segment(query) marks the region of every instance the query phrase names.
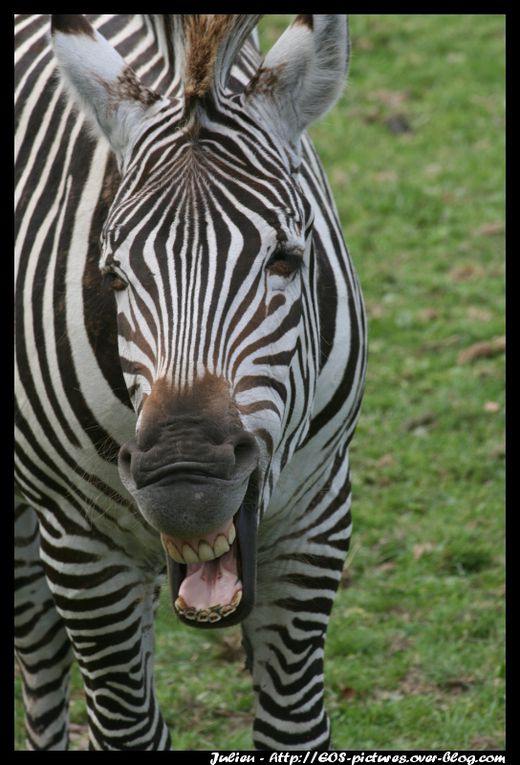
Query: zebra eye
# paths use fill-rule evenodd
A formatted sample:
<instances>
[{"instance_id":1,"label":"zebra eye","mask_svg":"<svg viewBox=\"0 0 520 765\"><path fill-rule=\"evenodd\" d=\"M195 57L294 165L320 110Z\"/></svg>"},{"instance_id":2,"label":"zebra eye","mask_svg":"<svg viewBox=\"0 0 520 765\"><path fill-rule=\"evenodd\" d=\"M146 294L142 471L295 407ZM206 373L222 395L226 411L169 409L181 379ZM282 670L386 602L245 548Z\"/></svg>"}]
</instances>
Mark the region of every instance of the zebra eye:
<instances>
[{"instance_id":1,"label":"zebra eye","mask_svg":"<svg viewBox=\"0 0 520 765\"><path fill-rule=\"evenodd\" d=\"M127 284L119 274L111 270L107 270L102 272L102 289L110 289L116 291L121 291L127 288Z\"/></svg>"},{"instance_id":2,"label":"zebra eye","mask_svg":"<svg viewBox=\"0 0 520 765\"><path fill-rule=\"evenodd\" d=\"M266 268L270 274L282 277L287 278L294 274L302 268L303 264L303 256L294 252L285 250L279 247L274 250L266 265Z\"/></svg>"}]
</instances>

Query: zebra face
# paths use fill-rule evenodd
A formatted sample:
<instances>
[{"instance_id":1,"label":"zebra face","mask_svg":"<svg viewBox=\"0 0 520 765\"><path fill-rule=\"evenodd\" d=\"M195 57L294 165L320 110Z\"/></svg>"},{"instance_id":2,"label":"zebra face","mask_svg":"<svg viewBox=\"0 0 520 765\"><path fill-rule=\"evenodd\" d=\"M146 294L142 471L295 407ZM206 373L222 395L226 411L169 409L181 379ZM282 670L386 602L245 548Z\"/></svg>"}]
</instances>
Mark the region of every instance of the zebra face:
<instances>
[{"instance_id":1,"label":"zebra face","mask_svg":"<svg viewBox=\"0 0 520 765\"><path fill-rule=\"evenodd\" d=\"M311 211L299 181L300 137L306 126L330 107L342 89L347 61L346 30L335 17L298 17L261 64L248 38L256 16L181 17L173 33L176 80L167 99L147 89L111 46L81 17L63 16L53 30L55 51L64 77L116 153L122 178L103 231L100 267L106 286L115 292L120 362L137 419L135 436L122 446L119 458L120 477L148 522L159 532L166 552L173 598L180 618L201 626L226 626L246 617L254 602L256 531L279 475L307 432L318 371L319 331ZM239 54L255 61L248 86L232 81L231 68Z\"/></svg>"},{"instance_id":2,"label":"zebra face","mask_svg":"<svg viewBox=\"0 0 520 765\"><path fill-rule=\"evenodd\" d=\"M195 140L185 129L177 130L173 123L169 145L162 145L157 165L143 164L139 154L130 162L104 228L100 267L106 287L113 289L116 300L121 363L131 399L138 416L138 427L156 383L167 381L176 395L207 375L224 379L232 399L251 426L267 422L269 437L265 439L264 464L276 449L283 425L288 373L304 328L302 317L314 290L314 267L312 249L312 213L299 186L297 174L292 173L267 136L257 129L253 136L231 131L228 120L225 146L210 126L198 128ZM258 403L258 388L272 389L264 398L269 405L256 416L250 405Z\"/></svg>"},{"instance_id":3,"label":"zebra face","mask_svg":"<svg viewBox=\"0 0 520 765\"><path fill-rule=\"evenodd\" d=\"M129 164L105 226L101 270L116 299L120 360L137 417L136 436L122 447L119 459L120 476L148 522L161 533L173 574L186 563L195 569L178 584L177 611L189 615L215 624L221 611L212 609L198 580L214 567L221 578L228 556L232 580L234 565L239 567L242 594L253 590L244 583L244 572L251 569L259 506L265 507L285 452L284 437L303 424L290 421L289 410L295 410L292 387L302 372L297 354L307 346L306 334L312 333L304 318L312 313L315 268L312 259L312 215L296 178L267 136L232 134L227 124L227 148L234 139L235 157L229 159L210 127L200 128L195 141L173 127L171 144L162 148L159 166L143 165L137 156ZM225 623L229 625L237 591L229 582L215 605L227 607ZM237 616L249 605L244 602Z\"/></svg>"}]
</instances>

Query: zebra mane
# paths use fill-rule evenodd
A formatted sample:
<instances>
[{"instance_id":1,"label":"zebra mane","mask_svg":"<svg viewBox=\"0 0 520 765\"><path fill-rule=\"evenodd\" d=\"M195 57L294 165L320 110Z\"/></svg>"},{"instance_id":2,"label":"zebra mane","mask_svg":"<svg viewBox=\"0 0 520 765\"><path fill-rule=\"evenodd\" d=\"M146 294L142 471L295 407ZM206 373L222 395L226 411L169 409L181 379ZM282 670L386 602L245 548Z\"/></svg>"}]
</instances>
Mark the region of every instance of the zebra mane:
<instances>
[{"instance_id":1,"label":"zebra mane","mask_svg":"<svg viewBox=\"0 0 520 765\"><path fill-rule=\"evenodd\" d=\"M261 15L231 14L192 14L164 15L160 18L167 41L170 60L174 61L175 77L183 91L185 103L185 116L189 116L197 106L208 100L218 103L226 87L231 69L237 58L242 46L260 19Z\"/></svg>"}]
</instances>

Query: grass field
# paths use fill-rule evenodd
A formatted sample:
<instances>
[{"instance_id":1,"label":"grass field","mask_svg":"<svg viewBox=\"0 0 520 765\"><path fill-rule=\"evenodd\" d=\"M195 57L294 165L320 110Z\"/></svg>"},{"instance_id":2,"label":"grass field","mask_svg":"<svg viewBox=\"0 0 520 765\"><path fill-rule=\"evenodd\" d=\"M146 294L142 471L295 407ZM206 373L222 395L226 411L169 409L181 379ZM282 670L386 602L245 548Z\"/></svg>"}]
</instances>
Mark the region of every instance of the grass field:
<instances>
[{"instance_id":1,"label":"grass field","mask_svg":"<svg viewBox=\"0 0 520 765\"><path fill-rule=\"evenodd\" d=\"M336 748L486 749L504 747L504 119L504 17L496 15L466 16L351 16L352 53L349 85L337 108L311 131L333 188L348 244L363 286L369 318L370 346L367 390L360 422L351 450L354 530L351 550L332 617L327 644L327 698ZM239 643L239 628L208 634L185 629L174 621L165 594L158 618L156 678L161 705L178 749L251 748L252 694ZM76 675L72 701L73 747L85 748L85 712ZM274 40L288 17L266 18L262 35L264 47ZM17 748L23 748L22 714L17 703Z\"/></svg>"}]
</instances>

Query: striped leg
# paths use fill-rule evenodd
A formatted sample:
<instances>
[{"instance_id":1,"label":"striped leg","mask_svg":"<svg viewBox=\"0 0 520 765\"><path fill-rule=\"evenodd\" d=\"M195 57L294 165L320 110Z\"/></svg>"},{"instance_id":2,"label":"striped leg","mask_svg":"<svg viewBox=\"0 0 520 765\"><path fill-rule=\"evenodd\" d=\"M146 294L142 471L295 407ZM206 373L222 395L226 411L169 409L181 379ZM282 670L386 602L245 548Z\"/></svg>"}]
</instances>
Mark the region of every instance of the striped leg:
<instances>
[{"instance_id":1,"label":"striped leg","mask_svg":"<svg viewBox=\"0 0 520 765\"><path fill-rule=\"evenodd\" d=\"M170 737L156 701L153 684L154 638L154 608L157 590L155 581L147 581L135 562L120 549L111 549L110 540L95 539L97 551L84 552L81 568L73 555L68 564L56 554L56 563L50 558L51 546L57 540L50 538L45 540L47 574L57 607L65 622L84 681L89 721L89 748L95 750L169 750Z\"/></svg>"},{"instance_id":2,"label":"striped leg","mask_svg":"<svg viewBox=\"0 0 520 765\"><path fill-rule=\"evenodd\" d=\"M153 590L145 586L133 585L128 594L123 595L115 614L107 620L106 608L101 607L89 615L87 630L85 620L80 620L82 627L77 626L72 634L85 684L90 730L89 748L93 750L170 750L170 736L156 700L153 685L154 638L153 633ZM111 593L110 601L115 596L119 602L119 594Z\"/></svg>"},{"instance_id":3,"label":"striped leg","mask_svg":"<svg viewBox=\"0 0 520 765\"><path fill-rule=\"evenodd\" d=\"M16 658L21 672L25 713L26 745L29 750L65 750L68 743L68 692L69 672L73 657L71 645L61 618L56 610L46 579L39 554L40 538L36 514L29 505L21 504L16 507L15 608L15 642Z\"/></svg>"},{"instance_id":4,"label":"striped leg","mask_svg":"<svg viewBox=\"0 0 520 765\"><path fill-rule=\"evenodd\" d=\"M318 620L312 621L305 617L289 619L285 613L285 624L279 609L270 609L266 624L255 629L244 628L245 642L250 658L256 701L256 713L253 731L254 746L260 749L288 750L293 749L327 749L330 741L330 730L328 718L323 705L323 649L325 629Z\"/></svg>"},{"instance_id":5,"label":"striped leg","mask_svg":"<svg viewBox=\"0 0 520 765\"><path fill-rule=\"evenodd\" d=\"M252 615L243 625L244 642L256 697L256 716L254 724L254 744L261 749L327 749L330 745L330 725L323 703L323 669L324 645L329 617L348 545L351 530L350 513L350 485L347 466L340 491L319 492L314 501L281 533L279 519L274 519L273 532L278 522L278 538L262 534L259 552L258 590L257 605Z\"/></svg>"}]
</instances>

